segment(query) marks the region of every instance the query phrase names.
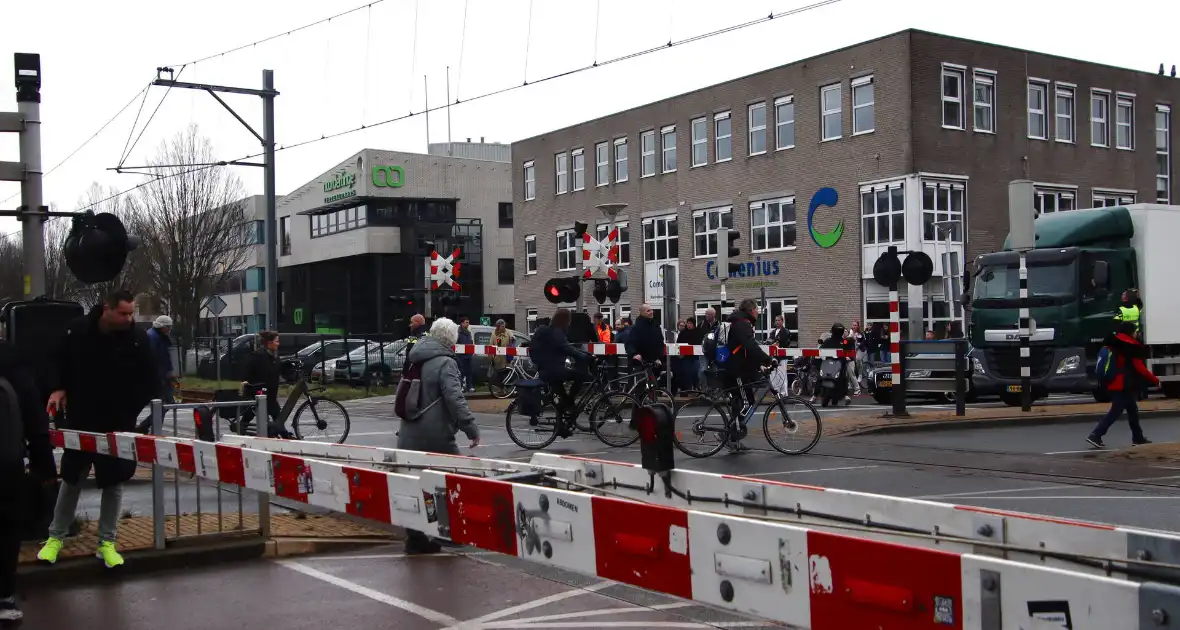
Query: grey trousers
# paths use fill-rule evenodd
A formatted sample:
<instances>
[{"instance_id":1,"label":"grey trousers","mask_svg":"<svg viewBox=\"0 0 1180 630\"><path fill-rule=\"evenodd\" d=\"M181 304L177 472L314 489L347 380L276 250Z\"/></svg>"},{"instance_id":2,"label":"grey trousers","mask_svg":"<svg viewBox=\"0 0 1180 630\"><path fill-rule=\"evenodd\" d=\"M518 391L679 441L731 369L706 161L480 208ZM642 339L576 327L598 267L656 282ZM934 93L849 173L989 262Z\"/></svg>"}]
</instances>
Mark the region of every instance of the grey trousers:
<instances>
[{"instance_id":1,"label":"grey trousers","mask_svg":"<svg viewBox=\"0 0 1180 630\"><path fill-rule=\"evenodd\" d=\"M48 536L64 541L76 516L78 502L81 495L81 487L62 482L55 506L53 520L48 531ZM98 533L100 542L116 540L117 528L121 505L122 493L122 485L116 485L102 489Z\"/></svg>"}]
</instances>

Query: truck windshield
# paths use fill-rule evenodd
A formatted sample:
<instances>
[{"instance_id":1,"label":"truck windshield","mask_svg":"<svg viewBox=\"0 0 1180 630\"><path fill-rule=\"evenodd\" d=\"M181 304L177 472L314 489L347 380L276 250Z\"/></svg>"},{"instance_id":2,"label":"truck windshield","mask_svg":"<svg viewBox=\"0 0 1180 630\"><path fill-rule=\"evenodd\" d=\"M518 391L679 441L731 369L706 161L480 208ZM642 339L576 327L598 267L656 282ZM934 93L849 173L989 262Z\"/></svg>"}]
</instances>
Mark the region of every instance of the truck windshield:
<instances>
[{"instance_id":1,"label":"truck windshield","mask_svg":"<svg viewBox=\"0 0 1180 630\"><path fill-rule=\"evenodd\" d=\"M1064 303L1075 297L1077 280L1077 265L1076 261L1028 265L1028 293L1032 307ZM1012 307L1018 306L1020 295L1019 288L1019 270L1016 264L983 267L977 277L972 302L979 306Z\"/></svg>"}]
</instances>

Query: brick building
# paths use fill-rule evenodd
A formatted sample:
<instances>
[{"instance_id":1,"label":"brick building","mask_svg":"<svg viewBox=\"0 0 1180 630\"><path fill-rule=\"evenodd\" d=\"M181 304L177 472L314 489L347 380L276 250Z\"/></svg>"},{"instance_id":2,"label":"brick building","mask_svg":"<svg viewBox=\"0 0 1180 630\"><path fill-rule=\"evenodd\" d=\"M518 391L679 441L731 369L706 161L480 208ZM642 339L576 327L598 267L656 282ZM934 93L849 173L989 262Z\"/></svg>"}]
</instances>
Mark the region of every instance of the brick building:
<instances>
[{"instance_id":1,"label":"brick building","mask_svg":"<svg viewBox=\"0 0 1180 630\"><path fill-rule=\"evenodd\" d=\"M600 307L615 318L659 296L658 265L673 264L678 276L678 317L698 316L719 302L715 229L722 224L737 229L746 275L730 279L729 299L757 296L764 287L769 313L783 313L806 345L835 322L888 320L887 292L871 279L872 264L888 245L928 252L935 261L935 276L926 287L909 291L909 301L922 302L926 325L938 328L965 315L943 292L943 256L949 251L961 259L1000 248L1007 233L1007 182L1024 177L1037 182L1037 209L1047 212L1132 202L1170 202L1175 196L1171 109L1180 98L1180 79L909 30L517 142L512 145L514 205L521 227L515 230L516 316L521 323L548 316L554 308L541 294L548 278L575 273L577 249L570 230L578 220L605 236L607 222L594 206L612 201L629 204L618 217L630 287L619 304ZM834 188L837 203L812 208L817 191Z\"/></svg>"}]
</instances>

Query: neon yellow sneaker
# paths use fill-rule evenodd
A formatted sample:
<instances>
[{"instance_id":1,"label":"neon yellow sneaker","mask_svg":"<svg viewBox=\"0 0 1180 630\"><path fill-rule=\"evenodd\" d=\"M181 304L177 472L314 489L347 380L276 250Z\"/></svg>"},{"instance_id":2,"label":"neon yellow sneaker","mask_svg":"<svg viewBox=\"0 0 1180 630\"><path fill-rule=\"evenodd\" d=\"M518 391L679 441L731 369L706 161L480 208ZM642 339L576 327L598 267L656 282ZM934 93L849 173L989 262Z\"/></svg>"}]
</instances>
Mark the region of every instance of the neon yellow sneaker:
<instances>
[{"instance_id":1,"label":"neon yellow sneaker","mask_svg":"<svg viewBox=\"0 0 1180 630\"><path fill-rule=\"evenodd\" d=\"M124 559L117 551L114 543L110 541L102 541L97 549L96 556L104 561L106 568L114 568L124 564Z\"/></svg>"},{"instance_id":2,"label":"neon yellow sneaker","mask_svg":"<svg viewBox=\"0 0 1180 630\"><path fill-rule=\"evenodd\" d=\"M56 562L65 541L55 538L49 537L40 550L37 557L40 560L52 564Z\"/></svg>"}]
</instances>

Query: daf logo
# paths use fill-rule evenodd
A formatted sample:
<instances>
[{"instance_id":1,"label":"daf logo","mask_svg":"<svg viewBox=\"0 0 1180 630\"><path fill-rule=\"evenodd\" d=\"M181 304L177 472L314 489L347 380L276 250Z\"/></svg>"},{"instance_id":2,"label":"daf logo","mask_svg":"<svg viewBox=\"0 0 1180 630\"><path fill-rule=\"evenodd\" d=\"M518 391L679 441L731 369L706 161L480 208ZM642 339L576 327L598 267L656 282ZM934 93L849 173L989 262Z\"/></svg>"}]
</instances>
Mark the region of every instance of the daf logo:
<instances>
[{"instance_id":1,"label":"daf logo","mask_svg":"<svg viewBox=\"0 0 1180 630\"><path fill-rule=\"evenodd\" d=\"M1007 333L1005 336L1006 340L1017 340L1020 338L1018 333Z\"/></svg>"}]
</instances>

